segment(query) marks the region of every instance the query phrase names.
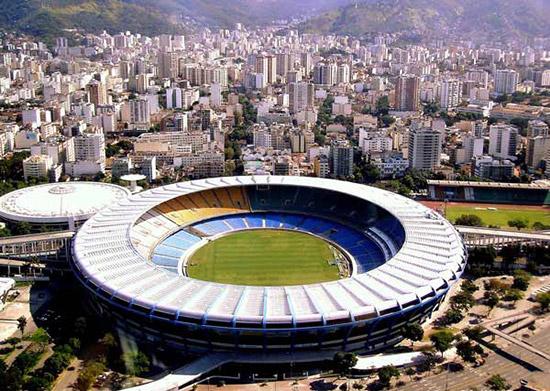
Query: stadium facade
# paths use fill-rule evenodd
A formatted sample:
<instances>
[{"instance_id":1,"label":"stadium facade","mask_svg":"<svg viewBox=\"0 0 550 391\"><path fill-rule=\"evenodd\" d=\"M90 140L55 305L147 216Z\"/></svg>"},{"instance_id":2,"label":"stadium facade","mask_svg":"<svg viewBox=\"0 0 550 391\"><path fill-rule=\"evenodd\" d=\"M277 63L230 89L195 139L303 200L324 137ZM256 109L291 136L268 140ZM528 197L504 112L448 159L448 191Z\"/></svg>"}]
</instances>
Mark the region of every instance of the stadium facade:
<instances>
[{"instance_id":1,"label":"stadium facade","mask_svg":"<svg viewBox=\"0 0 550 391\"><path fill-rule=\"evenodd\" d=\"M356 351L361 353L379 351L402 340L402 328L406 323L426 321L444 298L452 284L457 281L465 267L466 252L460 236L450 223L433 211L412 200L387 191L348 182L304 177L251 176L217 178L173 184L133 195L101 211L83 225L73 242L73 267L79 279L89 291L98 311L113 318L121 328L137 337L155 345L187 353L219 351L267 353L274 352ZM233 231L267 228L296 230L313 234L339 246L350 256L352 272L350 277L328 282L299 286L240 286L197 280L187 276L186 261L189 255L204 242Z\"/></svg>"}]
</instances>

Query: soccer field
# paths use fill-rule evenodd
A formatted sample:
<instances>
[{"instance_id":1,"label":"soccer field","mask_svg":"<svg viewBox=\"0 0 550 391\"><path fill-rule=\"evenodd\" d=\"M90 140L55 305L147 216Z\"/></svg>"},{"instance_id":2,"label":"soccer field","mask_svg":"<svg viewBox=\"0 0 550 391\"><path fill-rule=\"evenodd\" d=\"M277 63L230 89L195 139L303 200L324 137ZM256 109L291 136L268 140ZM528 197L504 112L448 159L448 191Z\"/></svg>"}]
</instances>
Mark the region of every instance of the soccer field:
<instances>
[{"instance_id":1,"label":"soccer field","mask_svg":"<svg viewBox=\"0 0 550 391\"><path fill-rule=\"evenodd\" d=\"M478 216L482 219L484 226L497 226L505 229L509 228L508 221L518 218L528 220L528 229L532 229L532 224L536 222L540 222L546 225L550 225L550 209L523 207L519 206L517 207L493 205L483 207L478 205L473 206L461 205L447 205L446 217L452 222L462 215L473 214Z\"/></svg>"},{"instance_id":2,"label":"soccer field","mask_svg":"<svg viewBox=\"0 0 550 391\"><path fill-rule=\"evenodd\" d=\"M328 263L334 258L333 251L337 251L327 242L314 236L299 232L280 230L251 230L233 233L215 240L198 249L190 258L187 263L189 276L198 279L223 283L244 285L267 286L297 285L335 280L339 278L338 266Z\"/></svg>"}]
</instances>

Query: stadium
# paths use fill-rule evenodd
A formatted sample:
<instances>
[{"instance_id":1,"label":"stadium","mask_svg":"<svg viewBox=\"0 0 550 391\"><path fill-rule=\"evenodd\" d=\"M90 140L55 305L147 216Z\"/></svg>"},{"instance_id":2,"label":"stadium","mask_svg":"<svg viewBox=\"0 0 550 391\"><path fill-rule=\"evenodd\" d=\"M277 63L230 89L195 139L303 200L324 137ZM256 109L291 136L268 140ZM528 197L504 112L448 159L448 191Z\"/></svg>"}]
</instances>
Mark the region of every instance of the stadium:
<instances>
[{"instance_id":1,"label":"stadium","mask_svg":"<svg viewBox=\"0 0 550 391\"><path fill-rule=\"evenodd\" d=\"M174 184L135 194L102 210L83 225L73 242L73 267L78 278L88 290L98 311L115 320L119 327L139 339L163 348L184 353L221 352L260 353L266 357L271 353L354 351L361 353L380 351L401 341L403 325L412 322L425 322L465 269L466 251L459 235L450 223L436 213L414 201L387 191L348 182L306 177L252 176L215 178Z\"/></svg>"}]
</instances>

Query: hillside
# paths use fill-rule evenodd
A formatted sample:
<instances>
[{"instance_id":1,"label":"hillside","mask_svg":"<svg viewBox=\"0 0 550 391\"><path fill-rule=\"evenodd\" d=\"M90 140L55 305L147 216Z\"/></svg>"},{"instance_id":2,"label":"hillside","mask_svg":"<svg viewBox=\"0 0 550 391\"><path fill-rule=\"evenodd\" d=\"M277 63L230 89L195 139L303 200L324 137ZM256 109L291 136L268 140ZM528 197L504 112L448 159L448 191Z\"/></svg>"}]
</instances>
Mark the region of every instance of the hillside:
<instances>
[{"instance_id":1,"label":"hillside","mask_svg":"<svg viewBox=\"0 0 550 391\"><path fill-rule=\"evenodd\" d=\"M301 29L306 32L331 33L358 35L376 32L405 32L436 37L441 36L442 32L455 37L473 38L478 37L486 39L503 37L550 36L550 4L544 0L502 0L498 1L490 0L364 0L345 7L329 11L302 24Z\"/></svg>"},{"instance_id":2,"label":"hillside","mask_svg":"<svg viewBox=\"0 0 550 391\"><path fill-rule=\"evenodd\" d=\"M47 42L62 34L64 29L78 28L88 32L100 32L105 30L111 33L126 31L138 32L147 35L175 32L182 29L168 19L165 14L141 4L135 4L129 1L111 0L0 0L0 29L12 31L18 31L39 37Z\"/></svg>"},{"instance_id":3,"label":"hillside","mask_svg":"<svg viewBox=\"0 0 550 391\"><path fill-rule=\"evenodd\" d=\"M254 25L263 24L278 19L285 19L297 17L301 17L305 15L316 15L324 11L349 4L353 0L303 0L299 1L291 0L233 0L229 2L225 2L218 0L161 0L161 2L177 3L181 8L184 15L191 16L210 25L225 27L233 27L235 23L239 22L248 25Z\"/></svg>"}]
</instances>

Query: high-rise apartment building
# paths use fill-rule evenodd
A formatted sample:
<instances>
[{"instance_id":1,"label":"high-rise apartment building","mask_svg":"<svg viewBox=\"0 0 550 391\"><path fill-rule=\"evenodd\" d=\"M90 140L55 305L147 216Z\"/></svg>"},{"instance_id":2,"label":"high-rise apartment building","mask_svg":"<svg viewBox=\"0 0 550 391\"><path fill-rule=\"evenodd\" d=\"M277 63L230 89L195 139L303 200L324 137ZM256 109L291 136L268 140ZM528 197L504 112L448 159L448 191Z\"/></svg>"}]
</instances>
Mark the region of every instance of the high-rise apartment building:
<instances>
[{"instance_id":1,"label":"high-rise apartment building","mask_svg":"<svg viewBox=\"0 0 550 391\"><path fill-rule=\"evenodd\" d=\"M420 79L413 75L399 77L396 84L395 97L395 108L399 111L418 111L420 106Z\"/></svg>"},{"instance_id":2,"label":"high-rise apartment building","mask_svg":"<svg viewBox=\"0 0 550 391\"><path fill-rule=\"evenodd\" d=\"M313 79L315 84L322 85L331 86L337 83L337 76L338 66L333 63L320 63L315 64L314 70L314 74Z\"/></svg>"},{"instance_id":3,"label":"high-rise apartment building","mask_svg":"<svg viewBox=\"0 0 550 391\"><path fill-rule=\"evenodd\" d=\"M337 140L332 142L330 149L330 154L329 158L330 162L331 173L333 177L350 177L353 173L353 148L348 141L341 140Z\"/></svg>"},{"instance_id":4,"label":"high-rise apartment building","mask_svg":"<svg viewBox=\"0 0 550 391\"><path fill-rule=\"evenodd\" d=\"M177 52L163 52L158 54L158 74L159 78L174 79L178 77L179 69L179 56Z\"/></svg>"},{"instance_id":5,"label":"high-rise apartment building","mask_svg":"<svg viewBox=\"0 0 550 391\"><path fill-rule=\"evenodd\" d=\"M506 69L502 70L497 70L495 76L494 85L495 83L495 92L499 94L511 94L516 92L519 81L519 74L515 70Z\"/></svg>"},{"instance_id":6,"label":"high-rise apartment building","mask_svg":"<svg viewBox=\"0 0 550 391\"><path fill-rule=\"evenodd\" d=\"M89 101L95 105L95 107L108 104L107 89L105 85L97 80L93 80L88 84L87 88L89 96Z\"/></svg>"},{"instance_id":7,"label":"high-rise apartment building","mask_svg":"<svg viewBox=\"0 0 550 391\"><path fill-rule=\"evenodd\" d=\"M490 125L489 136L489 154L494 157L505 159L515 160L515 158L518 142L518 129L513 126L501 124Z\"/></svg>"},{"instance_id":8,"label":"high-rise apartment building","mask_svg":"<svg viewBox=\"0 0 550 391\"><path fill-rule=\"evenodd\" d=\"M427 128L421 128L410 131L409 136L408 153L409 167L412 168L422 170L433 170L440 166L440 161L442 138L441 132Z\"/></svg>"},{"instance_id":9,"label":"high-rise apartment building","mask_svg":"<svg viewBox=\"0 0 550 391\"><path fill-rule=\"evenodd\" d=\"M453 108L459 105L461 101L462 89L462 84L459 80L455 79L448 79L443 81L441 85L440 102L440 108L445 109Z\"/></svg>"},{"instance_id":10,"label":"high-rise apartment building","mask_svg":"<svg viewBox=\"0 0 550 391\"><path fill-rule=\"evenodd\" d=\"M289 107L291 112L294 113L300 112L308 107L313 107L314 101L314 96L315 92L313 83L301 82L295 83L288 83L287 89L289 96Z\"/></svg>"},{"instance_id":11,"label":"high-rise apartment building","mask_svg":"<svg viewBox=\"0 0 550 391\"><path fill-rule=\"evenodd\" d=\"M255 72L259 73L264 75L264 79L267 84L271 84L276 83L277 79L277 57L273 55L259 55L256 57L255 68Z\"/></svg>"}]
</instances>

